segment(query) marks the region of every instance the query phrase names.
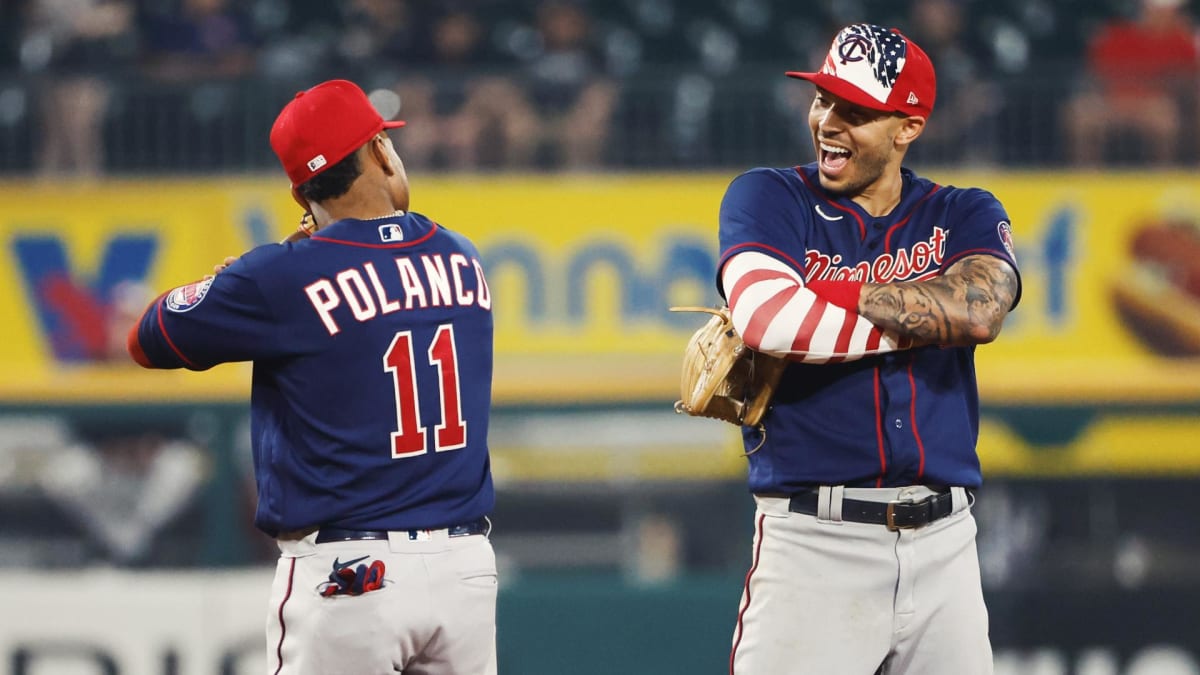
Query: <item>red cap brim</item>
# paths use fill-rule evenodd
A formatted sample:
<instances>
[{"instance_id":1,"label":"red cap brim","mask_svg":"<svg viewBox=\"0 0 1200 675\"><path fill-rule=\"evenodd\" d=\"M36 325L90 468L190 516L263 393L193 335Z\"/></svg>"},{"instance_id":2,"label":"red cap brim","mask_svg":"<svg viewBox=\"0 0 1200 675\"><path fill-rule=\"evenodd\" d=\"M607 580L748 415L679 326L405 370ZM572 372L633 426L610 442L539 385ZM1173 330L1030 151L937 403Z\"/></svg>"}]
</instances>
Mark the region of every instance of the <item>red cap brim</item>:
<instances>
[{"instance_id":1,"label":"red cap brim","mask_svg":"<svg viewBox=\"0 0 1200 675\"><path fill-rule=\"evenodd\" d=\"M854 85L838 77L822 72L811 73L803 72L789 71L785 73L788 77L809 81L818 87L862 107L887 112L900 112L897 108L876 99Z\"/></svg>"},{"instance_id":2,"label":"red cap brim","mask_svg":"<svg viewBox=\"0 0 1200 675\"><path fill-rule=\"evenodd\" d=\"M383 128L397 128L405 126L406 122L402 120L394 120L390 121L383 121Z\"/></svg>"}]
</instances>

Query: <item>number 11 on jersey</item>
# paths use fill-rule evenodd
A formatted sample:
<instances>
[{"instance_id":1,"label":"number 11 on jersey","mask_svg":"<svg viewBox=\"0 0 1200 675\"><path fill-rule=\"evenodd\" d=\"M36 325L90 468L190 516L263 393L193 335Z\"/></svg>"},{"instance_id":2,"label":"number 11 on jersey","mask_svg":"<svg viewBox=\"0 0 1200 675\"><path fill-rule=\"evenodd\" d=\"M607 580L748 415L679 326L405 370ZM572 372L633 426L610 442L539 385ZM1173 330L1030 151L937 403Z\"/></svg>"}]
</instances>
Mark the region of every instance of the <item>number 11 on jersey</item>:
<instances>
[{"instance_id":1,"label":"number 11 on jersey","mask_svg":"<svg viewBox=\"0 0 1200 675\"><path fill-rule=\"evenodd\" d=\"M422 455L428 451L427 428L421 424L416 365L412 331L397 332L383 357L384 368L393 377L397 423L397 430L391 433L391 455L396 459ZM434 429L434 451L441 452L460 449L466 446L466 423L462 418L461 395L456 346L452 324L444 324L439 326L426 352L429 364L437 367L441 421Z\"/></svg>"}]
</instances>

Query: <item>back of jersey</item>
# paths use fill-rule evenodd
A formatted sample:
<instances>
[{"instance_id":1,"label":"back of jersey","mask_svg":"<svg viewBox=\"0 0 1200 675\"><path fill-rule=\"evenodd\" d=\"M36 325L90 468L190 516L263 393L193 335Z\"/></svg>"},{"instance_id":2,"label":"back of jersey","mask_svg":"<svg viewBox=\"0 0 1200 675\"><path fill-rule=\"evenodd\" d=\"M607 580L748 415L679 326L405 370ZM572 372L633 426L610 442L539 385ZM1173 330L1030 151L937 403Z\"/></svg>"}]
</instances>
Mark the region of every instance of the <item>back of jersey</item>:
<instances>
[{"instance_id":1,"label":"back of jersey","mask_svg":"<svg viewBox=\"0 0 1200 675\"><path fill-rule=\"evenodd\" d=\"M191 351L196 364L253 359L252 428L259 501L255 524L270 534L321 525L374 530L432 529L476 520L489 512L494 502L487 443L493 359L493 325L490 296L476 247L464 237L411 212L384 219L339 221L298 243L260 247L215 277L204 301L190 311L206 309L227 314L214 323L231 327L226 336L208 335L223 344L208 354Z\"/></svg>"}]
</instances>

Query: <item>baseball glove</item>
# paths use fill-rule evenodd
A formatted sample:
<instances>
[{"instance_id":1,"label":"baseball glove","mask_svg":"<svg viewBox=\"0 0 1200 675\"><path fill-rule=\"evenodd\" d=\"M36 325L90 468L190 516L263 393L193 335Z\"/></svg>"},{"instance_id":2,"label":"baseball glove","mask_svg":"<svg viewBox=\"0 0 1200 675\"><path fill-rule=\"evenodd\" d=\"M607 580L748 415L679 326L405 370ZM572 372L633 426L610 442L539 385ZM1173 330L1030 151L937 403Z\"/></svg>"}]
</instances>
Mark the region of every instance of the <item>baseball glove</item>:
<instances>
[{"instance_id":1,"label":"baseball glove","mask_svg":"<svg viewBox=\"0 0 1200 675\"><path fill-rule=\"evenodd\" d=\"M786 359L755 351L747 347L734 329L729 308L685 307L670 307L671 311L705 312L713 315L706 324L695 332L685 348L681 384L681 399L674 404L676 412L722 420L736 425L758 427L787 363Z\"/></svg>"}]
</instances>

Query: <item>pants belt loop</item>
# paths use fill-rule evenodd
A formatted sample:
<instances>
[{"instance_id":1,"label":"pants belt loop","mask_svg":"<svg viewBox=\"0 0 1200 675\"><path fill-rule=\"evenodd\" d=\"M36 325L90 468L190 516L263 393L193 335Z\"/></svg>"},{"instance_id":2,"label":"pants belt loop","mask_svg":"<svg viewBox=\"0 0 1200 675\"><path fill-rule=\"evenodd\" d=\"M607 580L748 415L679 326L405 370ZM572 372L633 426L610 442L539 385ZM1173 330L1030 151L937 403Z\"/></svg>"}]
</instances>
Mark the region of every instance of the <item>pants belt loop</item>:
<instances>
[{"instance_id":1,"label":"pants belt loop","mask_svg":"<svg viewBox=\"0 0 1200 675\"><path fill-rule=\"evenodd\" d=\"M819 522L828 522L830 519L830 512L831 490L830 486L819 486L818 491L817 510L816 517Z\"/></svg>"},{"instance_id":2,"label":"pants belt loop","mask_svg":"<svg viewBox=\"0 0 1200 675\"><path fill-rule=\"evenodd\" d=\"M843 520L842 512L843 508L843 499L845 487L841 485L830 487L829 519L833 522L841 523Z\"/></svg>"},{"instance_id":3,"label":"pants belt loop","mask_svg":"<svg viewBox=\"0 0 1200 675\"><path fill-rule=\"evenodd\" d=\"M952 503L952 513L957 513L969 506L969 500L965 488L955 486L957 487L951 487Z\"/></svg>"}]
</instances>

